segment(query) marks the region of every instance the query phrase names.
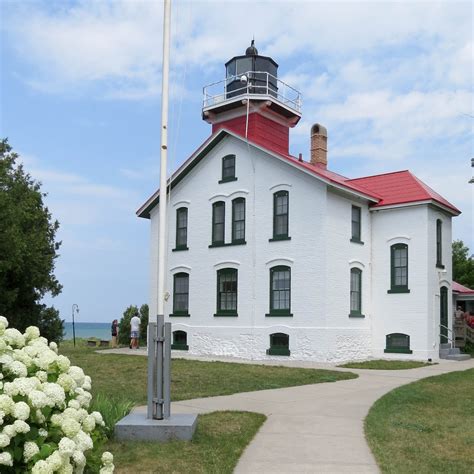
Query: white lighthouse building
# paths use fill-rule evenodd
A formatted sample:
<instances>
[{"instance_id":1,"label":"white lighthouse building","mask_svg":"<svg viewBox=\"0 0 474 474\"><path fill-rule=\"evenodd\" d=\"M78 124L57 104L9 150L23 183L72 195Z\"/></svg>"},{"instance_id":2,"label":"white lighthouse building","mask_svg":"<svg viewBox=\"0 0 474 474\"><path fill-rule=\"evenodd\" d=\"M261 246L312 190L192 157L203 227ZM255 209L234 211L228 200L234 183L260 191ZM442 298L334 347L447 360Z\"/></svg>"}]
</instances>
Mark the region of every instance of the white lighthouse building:
<instances>
[{"instance_id":1,"label":"white lighthouse building","mask_svg":"<svg viewBox=\"0 0 474 474\"><path fill-rule=\"evenodd\" d=\"M278 79L278 64L271 58L259 55L252 42L245 55L235 57L226 63L226 79L204 88L202 118L212 126L211 135L170 177L169 226L165 320L173 322L173 348L199 355L224 355L251 359L284 358L330 362L377 357L438 359L440 344L448 341L452 315L451 221L460 211L407 170L350 179L330 171L328 167L328 130L316 123L311 129L309 161L289 155L289 132L301 118L301 94ZM166 203L158 190L137 212L139 217L151 219L151 287L150 312L156 314L159 208Z\"/></svg>"}]
</instances>

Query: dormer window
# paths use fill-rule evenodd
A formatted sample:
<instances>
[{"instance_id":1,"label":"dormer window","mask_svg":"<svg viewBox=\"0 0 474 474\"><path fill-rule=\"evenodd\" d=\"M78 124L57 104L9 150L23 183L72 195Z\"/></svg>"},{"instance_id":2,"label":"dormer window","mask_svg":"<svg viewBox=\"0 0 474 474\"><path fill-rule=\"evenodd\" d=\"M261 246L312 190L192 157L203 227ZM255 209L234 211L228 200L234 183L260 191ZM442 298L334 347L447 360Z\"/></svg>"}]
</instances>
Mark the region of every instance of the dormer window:
<instances>
[{"instance_id":1,"label":"dormer window","mask_svg":"<svg viewBox=\"0 0 474 474\"><path fill-rule=\"evenodd\" d=\"M235 155L228 155L222 158L222 179L218 183L223 183L237 180L235 173Z\"/></svg>"}]
</instances>

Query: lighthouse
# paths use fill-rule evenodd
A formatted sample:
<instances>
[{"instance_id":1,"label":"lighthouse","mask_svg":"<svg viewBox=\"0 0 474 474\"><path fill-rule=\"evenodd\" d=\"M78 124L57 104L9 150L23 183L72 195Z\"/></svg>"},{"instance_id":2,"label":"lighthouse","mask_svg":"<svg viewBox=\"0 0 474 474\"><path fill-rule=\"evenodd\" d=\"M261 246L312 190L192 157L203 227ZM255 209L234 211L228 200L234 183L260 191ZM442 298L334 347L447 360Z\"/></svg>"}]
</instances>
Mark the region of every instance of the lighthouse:
<instances>
[{"instance_id":1,"label":"lighthouse","mask_svg":"<svg viewBox=\"0 0 474 474\"><path fill-rule=\"evenodd\" d=\"M254 142L279 153L289 154L289 129L295 126L301 118L301 93L278 78L278 64L270 57L259 55L253 39L251 44L246 50L244 55L236 56L225 63L225 79L205 86L203 92L202 119L211 124L213 133L222 128L232 131Z\"/></svg>"}]
</instances>

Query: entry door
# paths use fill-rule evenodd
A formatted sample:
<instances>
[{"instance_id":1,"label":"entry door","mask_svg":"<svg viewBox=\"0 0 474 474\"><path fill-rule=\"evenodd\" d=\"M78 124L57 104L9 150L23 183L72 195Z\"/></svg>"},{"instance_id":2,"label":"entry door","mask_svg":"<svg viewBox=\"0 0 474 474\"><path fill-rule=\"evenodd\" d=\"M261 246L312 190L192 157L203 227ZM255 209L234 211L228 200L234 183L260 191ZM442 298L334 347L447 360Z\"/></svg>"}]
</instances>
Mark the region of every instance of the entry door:
<instances>
[{"instance_id":1,"label":"entry door","mask_svg":"<svg viewBox=\"0 0 474 474\"><path fill-rule=\"evenodd\" d=\"M442 286L440 290L440 323L442 326L440 329L440 343L448 343L448 328L447 330L448 322L448 292L447 287Z\"/></svg>"}]
</instances>

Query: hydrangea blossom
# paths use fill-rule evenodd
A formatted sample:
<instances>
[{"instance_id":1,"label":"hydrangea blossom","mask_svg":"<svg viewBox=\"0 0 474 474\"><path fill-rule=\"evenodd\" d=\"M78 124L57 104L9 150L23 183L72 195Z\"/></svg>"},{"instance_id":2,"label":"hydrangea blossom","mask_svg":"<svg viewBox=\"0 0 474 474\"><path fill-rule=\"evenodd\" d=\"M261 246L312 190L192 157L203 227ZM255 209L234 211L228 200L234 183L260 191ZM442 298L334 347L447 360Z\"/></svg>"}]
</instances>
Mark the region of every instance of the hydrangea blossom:
<instances>
[{"instance_id":1,"label":"hydrangea blossom","mask_svg":"<svg viewBox=\"0 0 474 474\"><path fill-rule=\"evenodd\" d=\"M21 472L30 472L34 474L52 473L65 474L82 473L86 467L87 461L86 453L93 449L93 440L102 437L101 427L105 425L100 412L89 413L88 409L91 399L91 380L80 367L72 366L68 358L58 354L58 346L53 342L49 343L34 326L28 327L24 334L13 328L9 328L8 320L0 315L0 362L2 369L0 373L0 473L3 466L19 468ZM113 455L107 452L102 455L101 474L108 474L114 472ZM40 447L47 445L48 449L44 450Z\"/></svg>"}]
</instances>

